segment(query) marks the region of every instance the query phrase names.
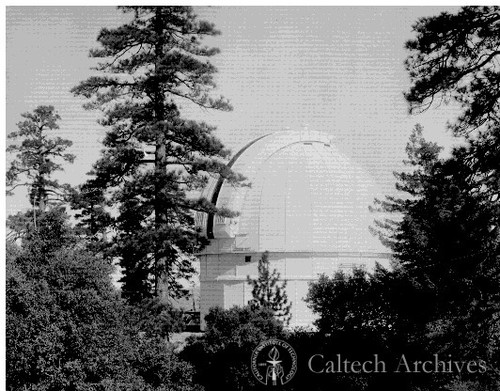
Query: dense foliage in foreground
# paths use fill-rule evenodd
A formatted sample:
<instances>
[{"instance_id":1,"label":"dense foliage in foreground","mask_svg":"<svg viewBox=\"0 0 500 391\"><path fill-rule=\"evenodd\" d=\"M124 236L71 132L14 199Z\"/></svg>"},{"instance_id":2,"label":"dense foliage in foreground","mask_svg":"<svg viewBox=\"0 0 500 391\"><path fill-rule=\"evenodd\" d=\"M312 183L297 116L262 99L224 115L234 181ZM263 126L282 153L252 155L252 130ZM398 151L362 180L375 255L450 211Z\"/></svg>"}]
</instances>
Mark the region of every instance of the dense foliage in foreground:
<instances>
[{"instance_id":1,"label":"dense foliage in foreground","mask_svg":"<svg viewBox=\"0 0 500 391\"><path fill-rule=\"evenodd\" d=\"M65 214L59 209L52 209L39 216L36 229L33 225L29 225L21 246L12 243L8 245L6 276L6 373L7 389L12 390L181 390L199 389L192 381L193 372L192 367L178 358L171 345L165 342L163 329L150 327L162 323L161 318L151 311L147 314L131 308L125 304L112 284L110 276L111 269L110 265L86 251L67 224Z\"/></svg>"}]
</instances>

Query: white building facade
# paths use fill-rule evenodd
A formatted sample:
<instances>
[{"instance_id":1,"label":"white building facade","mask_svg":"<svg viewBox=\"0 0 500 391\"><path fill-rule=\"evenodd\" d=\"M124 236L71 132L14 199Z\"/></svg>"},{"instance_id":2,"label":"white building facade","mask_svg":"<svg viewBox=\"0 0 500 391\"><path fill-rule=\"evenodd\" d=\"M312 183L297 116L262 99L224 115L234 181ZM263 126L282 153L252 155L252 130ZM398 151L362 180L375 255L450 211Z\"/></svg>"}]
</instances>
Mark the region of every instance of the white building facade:
<instances>
[{"instance_id":1,"label":"white building facade","mask_svg":"<svg viewBox=\"0 0 500 391\"><path fill-rule=\"evenodd\" d=\"M246 305L252 298L247 276L256 277L258 260L264 251L269 251L271 269L276 268L287 283L287 295L292 304L292 316L290 326L310 326L315 318L304 301L309 283L322 274L332 275L337 270L351 271L353 267L373 268L377 262L389 266L390 253L369 230L375 217L368 210L375 196L380 196L374 183L361 167L339 153L326 134L310 131L287 131L266 135L251 142L235 155L230 164L233 170L245 176L251 186L235 187L221 181L213 181L206 190L206 196L219 207L226 207L239 213L239 217L229 218L197 214L197 223L204 231L212 243L200 254L200 306L202 321L211 306L229 307Z\"/></svg>"}]
</instances>

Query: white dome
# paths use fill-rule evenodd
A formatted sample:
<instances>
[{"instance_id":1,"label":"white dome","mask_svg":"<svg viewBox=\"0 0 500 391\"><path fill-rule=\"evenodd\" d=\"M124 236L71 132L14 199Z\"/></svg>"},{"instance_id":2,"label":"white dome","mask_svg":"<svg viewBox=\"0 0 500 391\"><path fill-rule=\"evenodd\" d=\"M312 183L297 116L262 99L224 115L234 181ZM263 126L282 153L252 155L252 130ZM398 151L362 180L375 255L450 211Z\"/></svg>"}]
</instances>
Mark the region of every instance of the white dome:
<instances>
[{"instance_id":1,"label":"white dome","mask_svg":"<svg viewBox=\"0 0 500 391\"><path fill-rule=\"evenodd\" d=\"M235 238L233 247L227 251L238 252L269 252L387 253L387 249L369 231L369 226L373 225L374 216L368 209L375 197L380 195L370 177L360 166L341 154L326 134L312 131L286 131L266 135L251 142L234 157L230 164L233 170L244 175L252 187L235 187L223 181L212 181L205 194L219 207L226 207L239 213L239 217L232 219L198 215L198 221L211 239Z\"/></svg>"}]
</instances>

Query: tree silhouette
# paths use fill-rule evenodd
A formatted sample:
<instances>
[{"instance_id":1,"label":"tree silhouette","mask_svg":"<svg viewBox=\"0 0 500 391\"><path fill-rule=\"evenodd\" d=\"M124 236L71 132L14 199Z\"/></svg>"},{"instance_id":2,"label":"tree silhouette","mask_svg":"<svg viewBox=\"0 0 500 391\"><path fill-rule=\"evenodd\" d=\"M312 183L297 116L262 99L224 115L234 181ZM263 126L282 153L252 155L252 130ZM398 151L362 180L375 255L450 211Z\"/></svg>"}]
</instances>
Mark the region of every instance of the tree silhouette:
<instances>
[{"instance_id":1,"label":"tree silhouette","mask_svg":"<svg viewBox=\"0 0 500 391\"><path fill-rule=\"evenodd\" d=\"M258 263L258 275L255 280L247 276L247 281L252 287L252 293L253 299L250 305L253 307L270 309L274 313L275 317L286 325L288 325L291 318L291 304L288 300L286 289L287 282L286 280L279 284L280 278L280 274L275 268L271 273L269 258L269 254L266 250L262 255Z\"/></svg>"},{"instance_id":2,"label":"tree silhouette","mask_svg":"<svg viewBox=\"0 0 500 391\"><path fill-rule=\"evenodd\" d=\"M190 7L122 7L123 12L132 14L132 20L116 29L103 28L98 37L101 47L90 52L91 57L104 59L96 68L100 75L91 77L74 88L73 92L90 100L84 107L91 109L100 109L104 114L99 123L107 128L102 157L94 166L86 191L96 200L102 199L97 192L104 192L119 214L112 223L115 233L113 250L123 269L122 292L134 303L151 296L179 296L188 293L180 280L189 278L194 272L192 265L195 253L201 250L206 241L194 226L194 211L233 216L228 210L216 208L208 199L194 196L195 192L205 186L211 176L220 176L233 185L241 179L224 164L230 153L213 134L215 128L203 123L183 118L180 111L180 103L204 109L229 111L231 107L224 97L213 97L215 68L207 59L218 53L218 49L202 46L201 39L219 34L212 24L198 19ZM89 223L99 227L94 218L102 217L88 209Z\"/></svg>"},{"instance_id":3,"label":"tree silhouette","mask_svg":"<svg viewBox=\"0 0 500 391\"><path fill-rule=\"evenodd\" d=\"M72 141L58 137L50 137L50 132L59 129L57 122L61 119L52 106L39 106L31 113L27 112L20 115L25 119L17 124L19 130L8 134L8 139L16 140L20 139L21 143L15 142L7 147L7 152L16 154L6 174L7 184L7 194L12 195L15 188L23 186L28 187L29 195L29 200L33 208L32 217L36 225L37 214L43 213L49 204L58 204L65 200L70 188L69 184L60 184L58 180L51 178L54 172L63 170L62 165L57 161L73 162L75 158L74 154L65 153L66 149L72 145Z\"/></svg>"}]
</instances>

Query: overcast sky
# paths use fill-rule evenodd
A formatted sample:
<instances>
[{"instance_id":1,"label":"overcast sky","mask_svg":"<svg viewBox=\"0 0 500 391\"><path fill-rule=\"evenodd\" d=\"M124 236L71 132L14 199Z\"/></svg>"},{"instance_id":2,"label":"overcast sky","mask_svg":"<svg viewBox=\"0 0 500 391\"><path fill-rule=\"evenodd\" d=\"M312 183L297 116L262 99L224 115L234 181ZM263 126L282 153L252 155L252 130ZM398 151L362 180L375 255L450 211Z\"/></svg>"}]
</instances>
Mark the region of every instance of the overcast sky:
<instances>
[{"instance_id":1,"label":"overcast sky","mask_svg":"<svg viewBox=\"0 0 500 391\"><path fill-rule=\"evenodd\" d=\"M410 130L418 122L423 124L428 138L445 145L454 142L446 130L446 121L453 118L453 111L445 106L418 116L409 116L403 94L410 84L403 64L406 54L403 43L412 36L411 26L420 17L438 14L443 8L415 7L201 7L195 9L200 18L214 22L222 34L205 42L222 50L212 61L220 71L217 76L218 92L231 100L235 111L228 113L186 110L186 117L200 119L218 127L217 134L234 153L250 140L273 131L304 128L328 132L340 150L363 165L386 192L393 187L392 171L399 169ZM90 69L95 60L88 58L89 49L96 46L96 37L102 27L116 27L130 18L113 7L7 7L7 132L15 131L22 112L31 111L39 105L54 105L61 116L59 135L74 141L72 151L78 158L60 177L62 181L76 185L83 182L92 164L98 157L105 129L96 124L99 112L86 112L82 107L83 99L72 96L69 90L92 73ZM7 214L13 213L29 205L24 191L7 198Z\"/></svg>"}]
</instances>

